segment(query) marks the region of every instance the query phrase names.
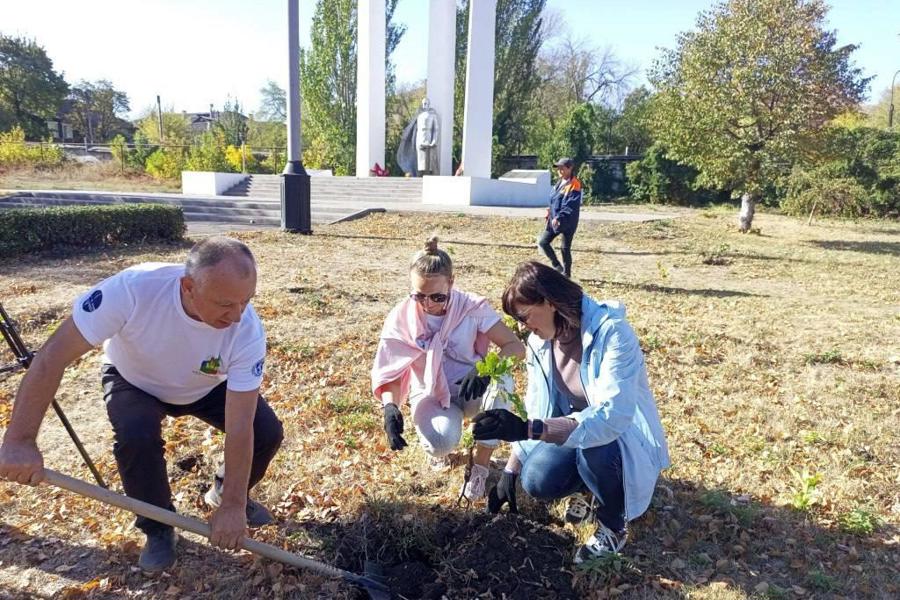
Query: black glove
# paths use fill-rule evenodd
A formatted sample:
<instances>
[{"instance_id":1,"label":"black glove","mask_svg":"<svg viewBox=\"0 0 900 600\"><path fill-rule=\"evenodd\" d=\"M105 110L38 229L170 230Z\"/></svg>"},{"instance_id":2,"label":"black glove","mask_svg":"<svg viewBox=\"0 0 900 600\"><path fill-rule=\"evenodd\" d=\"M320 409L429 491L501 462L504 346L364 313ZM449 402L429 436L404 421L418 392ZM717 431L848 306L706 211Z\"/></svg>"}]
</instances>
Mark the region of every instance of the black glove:
<instances>
[{"instance_id":1,"label":"black glove","mask_svg":"<svg viewBox=\"0 0 900 600\"><path fill-rule=\"evenodd\" d=\"M498 483L489 490L487 509L489 513L494 514L498 513L504 504L509 503L509 513L518 513L516 498L516 485L517 475L504 471Z\"/></svg>"},{"instance_id":2,"label":"black glove","mask_svg":"<svg viewBox=\"0 0 900 600\"><path fill-rule=\"evenodd\" d=\"M401 450L408 445L402 436L404 429L402 413L398 407L392 403L384 405L384 427L391 449L395 451Z\"/></svg>"},{"instance_id":3,"label":"black glove","mask_svg":"<svg viewBox=\"0 0 900 600\"><path fill-rule=\"evenodd\" d=\"M475 440L492 440L497 439L512 442L527 439L527 422L506 409L490 409L475 416L473 420L473 433Z\"/></svg>"},{"instance_id":4,"label":"black glove","mask_svg":"<svg viewBox=\"0 0 900 600\"><path fill-rule=\"evenodd\" d=\"M471 371L462 379L456 382L459 386L458 395L459 399L466 402L482 397L490 382L490 376L479 376L477 368L473 367Z\"/></svg>"}]
</instances>

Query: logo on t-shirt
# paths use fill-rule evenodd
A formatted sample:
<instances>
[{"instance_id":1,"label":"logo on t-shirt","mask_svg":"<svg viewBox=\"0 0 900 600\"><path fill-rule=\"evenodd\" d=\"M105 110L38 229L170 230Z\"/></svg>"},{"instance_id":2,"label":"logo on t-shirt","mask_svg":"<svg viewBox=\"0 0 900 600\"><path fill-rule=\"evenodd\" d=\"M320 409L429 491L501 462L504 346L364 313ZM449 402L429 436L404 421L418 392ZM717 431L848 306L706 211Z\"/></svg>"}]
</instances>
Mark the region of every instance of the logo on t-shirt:
<instances>
[{"instance_id":1,"label":"logo on t-shirt","mask_svg":"<svg viewBox=\"0 0 900 600\"><path fill-rule=\"evenodd\" d=\"M201 362L200 372L210 375L215 375L219 374L219 369L221 366L222 360L221 356L211 357Z\"/></svg>"},{"instance_id":2,"label":"logo on t-shirt","mask_svg":"<svg viewBox=\"0 0 900 600\"><path fill-rule=\"evenodd\" d=\"M264 359L261 359L253 366L252 371L253 376L258 377L262 376L264 364Z\"/></svg>"},{"instance_id":3,"label":"logo on t-shirt","mask_svg":"<svg viewBox=\"0 0 900 600\"><path fill-rule=\"evenodd\" d=\"M103 299L102 291L98 289L91 293L89 297L82 303L82 308L84 311L89 313L94 311L100 307Z\"/></svg>"}]
</instances>

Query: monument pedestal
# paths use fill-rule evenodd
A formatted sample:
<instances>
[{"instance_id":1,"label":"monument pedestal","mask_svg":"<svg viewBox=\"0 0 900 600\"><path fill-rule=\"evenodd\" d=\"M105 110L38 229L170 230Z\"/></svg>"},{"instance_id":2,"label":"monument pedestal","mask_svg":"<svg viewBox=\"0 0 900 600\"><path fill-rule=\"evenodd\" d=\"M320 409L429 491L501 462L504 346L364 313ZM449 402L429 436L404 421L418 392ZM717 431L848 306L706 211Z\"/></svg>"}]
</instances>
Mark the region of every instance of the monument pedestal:
<instances>
[{"instance_id":1,"label":"monument pedestal","mask_svg":"<svg viewBox=\"0 0 900 600\"><path fill-rule=\"evenodd\" d=\"M431 204L471 206L543 207L548 205L552 189L549 172L543 171L514 170L507 173L499 179L462 176L423 176L422 200L423 204Z\"/></svg>"}]
</instances>

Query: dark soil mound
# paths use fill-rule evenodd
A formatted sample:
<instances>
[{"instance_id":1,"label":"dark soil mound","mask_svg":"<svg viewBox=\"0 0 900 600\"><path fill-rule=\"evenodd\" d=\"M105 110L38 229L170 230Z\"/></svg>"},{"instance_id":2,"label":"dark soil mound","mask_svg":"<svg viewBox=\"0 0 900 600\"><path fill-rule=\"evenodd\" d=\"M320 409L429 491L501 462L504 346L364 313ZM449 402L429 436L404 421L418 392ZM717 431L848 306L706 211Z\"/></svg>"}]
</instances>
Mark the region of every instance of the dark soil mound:
<instances>
[{"instance_id":1,"label":"dark soil mound","mask_svg":"<svg viewBox=\"0 0 900 600\"><path fill-rule=\"evenodd\" d=\"M397 597L432 599L506 598L511 599L560 599L577 597L573 590L571 564L573 540L565 531L550 528L517 515L491 515L481 513L448 516L437 524L424 551L420 548L404 554L390 551L396 547L397 528L384 527L387 523L369 524L366 540L371 547L382 547L377 558L382 570L381 576ZM345 546L340 553L346 568L361 566L360 545Z\"/></svg>"}]
</instances>

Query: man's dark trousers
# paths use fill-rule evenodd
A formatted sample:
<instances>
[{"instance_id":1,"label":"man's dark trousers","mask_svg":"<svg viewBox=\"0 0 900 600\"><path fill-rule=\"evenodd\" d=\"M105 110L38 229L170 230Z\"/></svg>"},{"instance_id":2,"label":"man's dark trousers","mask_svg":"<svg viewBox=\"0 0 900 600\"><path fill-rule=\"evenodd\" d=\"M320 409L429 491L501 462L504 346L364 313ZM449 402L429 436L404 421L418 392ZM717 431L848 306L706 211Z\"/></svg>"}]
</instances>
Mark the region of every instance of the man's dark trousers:
<instances>
[{"instance_id":1,"label":"man's dark trousers","mask_svg":"<svg viewBox=\"0 0 900 600\"><path fill-rule=\"evenodd\" d=\"M194 416L219 430L224 430L226 382L221 383L200 400L187 405L176 405L165 403L132 385L122 377L114 366L107 364L102 366L102 382L108 415L115 435L114 453L125 491L128 496L174 511L171 499L171 492L168 480L162 435L162 421L166 416L179 417L187 415ZM258 399L253 425L254 444L249 483L249 489L262 479L270 462L279 448L283 438L283 426L261 395ZM139 516L135 525L146 533L167 529L167 525Z\"/></svg>"},{"instance_id":2,"label":"man's dark trousers","mask_svg":"<svg viewBox=\"0 0 900 600\"><path fill-rule=\"evenodd\" d=\"M558 270L562 270L567 277L571 276L572 257L571 252L572 241L576 231L555 231L548 225L538 240L538 246L550 260L553 267ZM562 235L561 252L564 264L560 265L551 243L558 235Z\"/></svg>"}]
</instances>

